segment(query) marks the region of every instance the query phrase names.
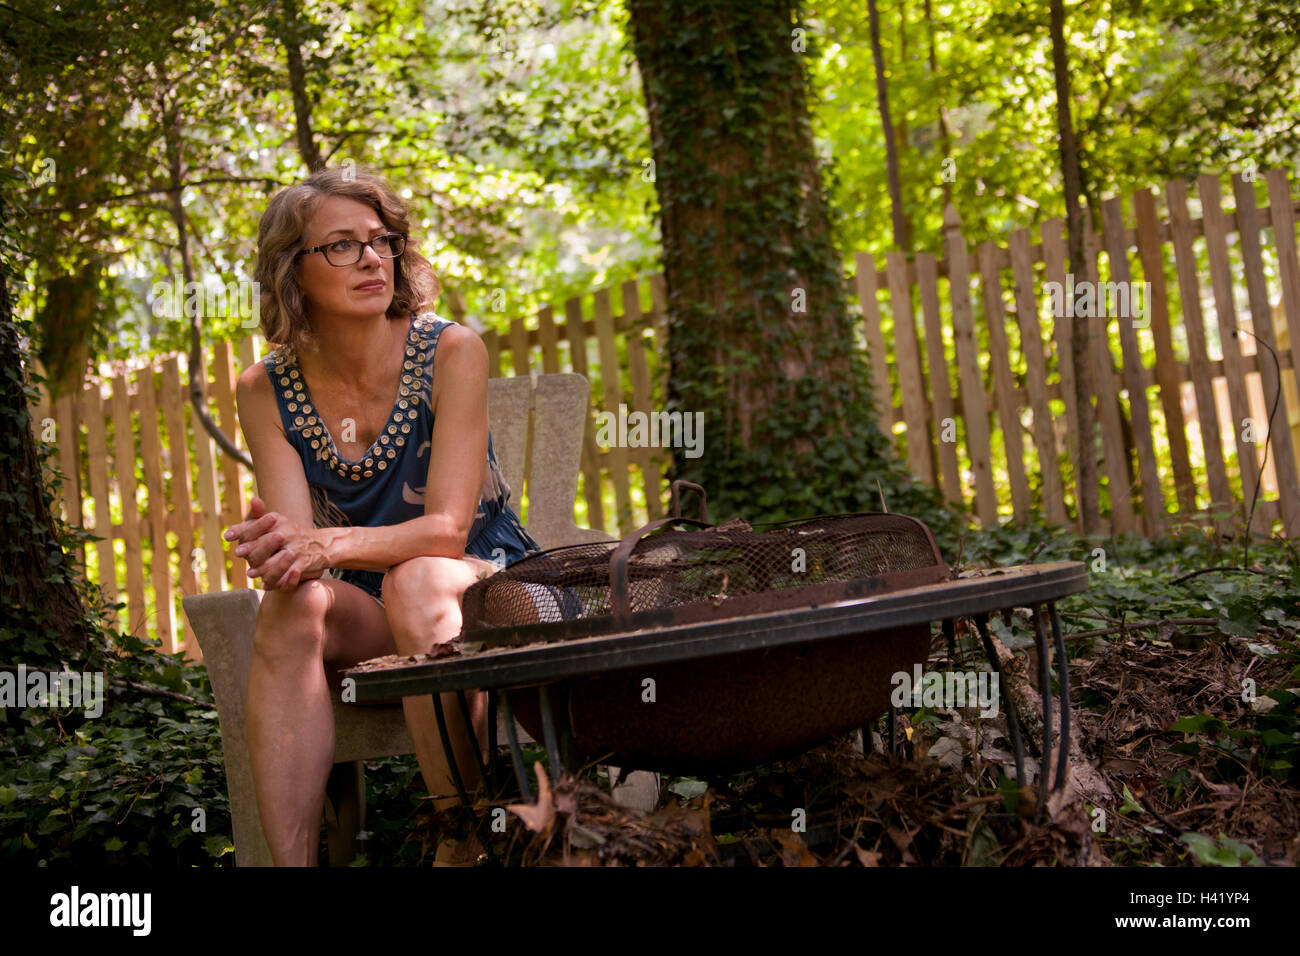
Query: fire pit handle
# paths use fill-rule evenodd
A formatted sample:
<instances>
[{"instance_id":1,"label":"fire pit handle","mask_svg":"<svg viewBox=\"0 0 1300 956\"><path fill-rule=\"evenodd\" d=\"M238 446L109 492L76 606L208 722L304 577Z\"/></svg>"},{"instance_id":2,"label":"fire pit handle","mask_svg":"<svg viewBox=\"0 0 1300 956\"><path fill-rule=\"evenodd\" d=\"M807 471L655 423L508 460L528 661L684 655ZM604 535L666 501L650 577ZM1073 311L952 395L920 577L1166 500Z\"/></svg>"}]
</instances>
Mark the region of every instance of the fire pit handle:
<instances>
[{"instance_id":1,"label":"fire pit handle","mask_svg":"<svg viewBox=\"0 0 1300 956\"><path fill-rule=\"evenodd\" d=\"M631 554L640 540L648 534L665 525L683 523L698 525L702 527L713 527L704 521L674 516L654 520L625 537L613 552L610 561L610 596L611 606L618 620L625 623L630 619L630 611L628 578L628 564Z\"/></svg>"},{"instance_id":2,"label":"fire pit handle","mask_svg":"<svg viewBox=\"0 0 1300 956\"><path fill-rule=\"evenodd\" d=\"M697 484L678 478L671 483L670 488L671 514L675 517L680 517L681 513L680 506L680 490L694 490L700 495L700 521L705 525L709 524L707 509L707 497L704 488Z\"/></svg>"}]
</instances>

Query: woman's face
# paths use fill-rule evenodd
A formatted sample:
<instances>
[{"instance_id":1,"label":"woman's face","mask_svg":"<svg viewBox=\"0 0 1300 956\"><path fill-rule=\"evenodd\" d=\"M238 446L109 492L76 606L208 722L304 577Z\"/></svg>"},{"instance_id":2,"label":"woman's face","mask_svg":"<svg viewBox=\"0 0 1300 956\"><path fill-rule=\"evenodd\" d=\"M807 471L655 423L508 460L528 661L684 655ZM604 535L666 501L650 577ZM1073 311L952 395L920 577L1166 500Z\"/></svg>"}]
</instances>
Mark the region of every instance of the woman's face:
<instances>
[{"instance_id":1,"label":"woman's face","mask_svg":"<svg viewBox=\"0 0 1300 956\"><path fill-rule=\"evenodd\" d=\"M357 318L386 313L394 294L394 274L396 259L381 258L372 246L363 248L360 260L351 265L335 266L328 261L323 250L298 257L299 280L305 304L311 316L332 315L344 318ZM307 249L349 238L365 241L390 231L372 208L358 201L332 195L324 200L303 230L303 248Z\"/></svg>"}]
</instances>

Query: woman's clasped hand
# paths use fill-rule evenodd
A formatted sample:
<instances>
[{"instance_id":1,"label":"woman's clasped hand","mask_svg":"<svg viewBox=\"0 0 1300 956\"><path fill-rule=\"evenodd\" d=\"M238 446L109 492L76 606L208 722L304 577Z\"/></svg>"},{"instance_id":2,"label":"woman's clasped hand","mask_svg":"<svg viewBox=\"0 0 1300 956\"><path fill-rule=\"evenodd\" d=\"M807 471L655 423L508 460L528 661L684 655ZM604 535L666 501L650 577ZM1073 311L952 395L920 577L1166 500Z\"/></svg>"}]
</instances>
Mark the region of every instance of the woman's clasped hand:
<instances>
[{"instance_id":1,"label":"woman's clasped hand","mask_svg":"<svg viewBox=\"0 0 1300 956\"><path fill-rule=\"evenodd\" d=\"M223 536L228 540L241 542L234 548L234 554L245 559L249 566L249 577L260 578L264 590L289 589L306 580L320 577L329 566L324 545L314 529L304 528L278 512L266 512L264 500L255 496L252 500L245 520L230 527Z\"/></svg>"}]
</instances>

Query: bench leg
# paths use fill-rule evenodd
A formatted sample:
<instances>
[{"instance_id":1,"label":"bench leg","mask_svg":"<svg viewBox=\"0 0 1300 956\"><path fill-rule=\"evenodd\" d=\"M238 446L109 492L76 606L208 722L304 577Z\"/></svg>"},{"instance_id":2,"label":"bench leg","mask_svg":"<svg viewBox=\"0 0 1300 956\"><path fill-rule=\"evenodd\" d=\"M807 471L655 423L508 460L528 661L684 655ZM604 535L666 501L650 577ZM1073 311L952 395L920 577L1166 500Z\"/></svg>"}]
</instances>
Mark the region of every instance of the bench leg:
<instances>
[{"instance_id":1,"label":"bench leg","mask_svg":"<svg viewBox=\"0 0 1300 956\"><path fill-rule=\"evenodd\" d=\"M356 852L357 834L364 828L365 812L365 787L364 764L361 760L337 764L332 767L326 790L325 816L327 835L328 857L331 866L346 866L354 859Z\"/></svg>"}]
</instances>

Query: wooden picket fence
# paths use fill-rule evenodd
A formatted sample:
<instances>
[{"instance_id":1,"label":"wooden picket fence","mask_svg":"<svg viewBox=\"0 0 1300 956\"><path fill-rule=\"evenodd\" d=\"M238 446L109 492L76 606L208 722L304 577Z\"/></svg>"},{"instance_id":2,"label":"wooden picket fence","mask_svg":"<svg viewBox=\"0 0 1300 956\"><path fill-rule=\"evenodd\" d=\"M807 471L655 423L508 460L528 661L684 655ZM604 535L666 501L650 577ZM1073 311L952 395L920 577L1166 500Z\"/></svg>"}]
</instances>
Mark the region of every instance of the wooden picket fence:
<instances>
[{"instance_id":1,"label":"wooden picket fence","mask_svg":"<svg viewBox=\"0 0 1300 956\"><path fill-rule=\"evenodd\" d=\"M1071 321L1091 321L1092 369L1102 445L1099 475L1104 523L1110 531L1158 535L1179 522L1220 527L1247 510L1258 482L1262 482L1252 530L1267 533L1279 519L1286 537L1300 537L1300 484L1297 480L1300 414L1296 398L1299 375L1286 332L1300 328L1300 267L1297 262L1295 202L1284 169L1266 173L1267 207L1258 206L1255 182L1233 177L1234 209L1224 209L1219 177L1205 174L1196 180L1200 216L1194 216L1187 182L1171 182L1164 189L1164 218L1150 189L1101 203L1102 234L1087 230L1086 279L1092 282L1149 282L1149 328L1118 317L1079 319L1049 315L1044 283L1067 281L1065 224L1058 218L1042 223L1037 242L1028 228L1011 232L1005 247L988 240L974 249L974 269L954 208L945 219L946 256L886 254L883 270L868 253L857 253L856 287L863 312L878 407L916 476L942 490L947 501L975 513L986 526L1007 515L1023 521L1035 512L1058 524L1077 524L1077 487L1068 432L1075 405ZM1248 335L1233 336L1239 324L1278 351L1281 381L1270 356ZM1266 465L1262 467L1273 396L1279 397ZM1201 241L1211 297L1206 301L1196 248ZM1281 292L1275 309L1269 287Z\"/></svg>"},{"instance_id":2,"label":"wooden picket fence","mask_svg":"<svg viewBox=\"0 0 1300 956\"><path fill-rule=\"evenodd\" d=\"M1136 226L1128 228L1119 198L1103 203L1104 232L1089 236L1089 277L1096 282L1103 248L1110 280L1151 282L1150 327L1136 330L1131 322L1091 318L1102 441L1103 508L1110 530L1159 534L1176 521L1208 522L1211 503L1242 512L1259 477L1262 440L1252 445L1232 423L1268 420L1263 400L1278 391L1272 362L1230 336L1239 312L1232 275L1243 273L1252 332L1272 344L1300 325L1300 271L1296 256L1296 210L1284 172L1267 174L1268 207L1257 208L1253 184L1234 179L1235 211L1223 211L1217 177L1198 180L1200 216L1192 216L1186 183L1166 186L1167 218L1160 218L1150 190L1131 196ZM971 257L954 211L948 210L945 256L888 254L881 270L872 255L859 252L849 286L862 314L881 424L917 476L987 524L1039 514L1061 525L1078 521L1067 425L1074 404L1069 319L1047 315L1041 283L1066 279L1065 235L1060 219L1044 223L1037 243L1025 228L1011 234L1005 246L986 241L973 252L979 293L973 297ZM177 354L150 366L87 382L81 393L34 406L33 434L54 446L65 516L100 538L79 557L112 600L125 593L127 630L198 657L198 646L185 640L181 595L249 586L246 563L233 555L220 535L245 512L253 478L195 423L185 390L187 359ZM484 333L492 376L575 371L589 377L595 410L655 412L666 393L665 284L661 275L630 281L611 289L566 301L560 318L551 307ZM589 414L581 464L578 521L620 535L664 514L665 449L597 447L594 414ZM1300 443L1300 405L1292 388L1276 417L1255 527L1264 530L1280 519L1289 537L1300 533L1296 448ZM259 360L265 344L252 336L211 347L200 372L208 407L225 433L243 446L234 403L235 372ZM1207 330L1195 244L1204 239L1216 325ZM1285 385L1300 380L1289 348L1278 347ZM462 299L449 288L442 315L465 322ZM1269 295L1270 283L1282 292L1276 324ZM527 520L527 489L514 489L516 505ZM1115 325L1119 360L1108 336L1099 334Z\"/></svg>"}]
</instances>

